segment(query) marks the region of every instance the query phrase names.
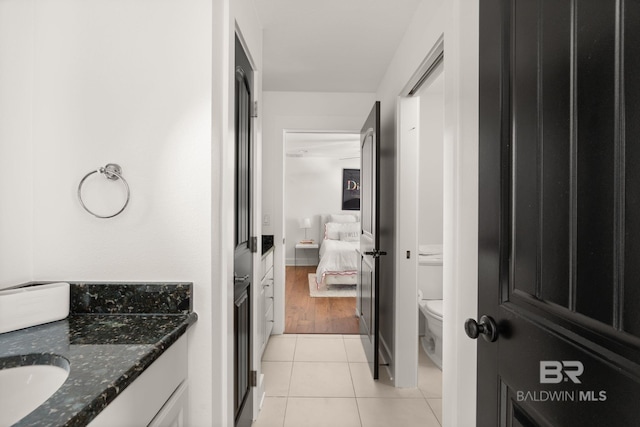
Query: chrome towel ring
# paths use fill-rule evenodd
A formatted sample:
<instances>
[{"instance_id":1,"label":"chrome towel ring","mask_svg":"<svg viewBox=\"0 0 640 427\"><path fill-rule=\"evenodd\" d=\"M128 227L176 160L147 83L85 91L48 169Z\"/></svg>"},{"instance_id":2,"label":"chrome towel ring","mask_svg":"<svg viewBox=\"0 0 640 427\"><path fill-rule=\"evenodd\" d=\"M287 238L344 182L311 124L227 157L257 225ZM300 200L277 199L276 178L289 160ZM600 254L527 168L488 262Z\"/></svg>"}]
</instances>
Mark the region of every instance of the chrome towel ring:
<instances>
[{"instance_id":1,"label":"chrome towel ring","mask_svg":"<svg viewBox=\"0 0 640 427\"><path fill-rule=\"evenodd\" d=\"M111 163L90 172L82 178L78 186L77 193L79 201L84 209L95 217L103 219L113 218L123 212L130 200L130 189L128 184L122 175L122 169L119 165ZM106 216L99 215L91 211L85 204L82 198L81 190L86 179L94 173L99 173L104 174L107 179L116 181L117 180L121 180L125 187L127 194L126 200L123 206L114 214Z\"/></svg>"}]
</instances>

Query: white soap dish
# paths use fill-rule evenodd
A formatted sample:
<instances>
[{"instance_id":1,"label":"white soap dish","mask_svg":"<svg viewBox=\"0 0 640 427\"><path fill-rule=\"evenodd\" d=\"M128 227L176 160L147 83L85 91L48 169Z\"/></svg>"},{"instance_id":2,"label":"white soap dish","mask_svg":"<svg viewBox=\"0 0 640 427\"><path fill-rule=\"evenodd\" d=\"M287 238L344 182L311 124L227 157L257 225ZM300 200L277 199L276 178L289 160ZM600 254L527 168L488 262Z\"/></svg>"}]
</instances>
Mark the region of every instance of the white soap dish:
<instances>
[{"instance_id":1,"label":"white soap dish","mask_svg":"<svg viewBox=\"0 0 640 427\"><path fill-rule=\"evenodd\" d=\"M0 334L32 326L46 323L66 318L69 314L70 296L70 290L69 283L60 282L50 284L29 286L25 287L0 291Z\"/></svg>"}]
</instances>

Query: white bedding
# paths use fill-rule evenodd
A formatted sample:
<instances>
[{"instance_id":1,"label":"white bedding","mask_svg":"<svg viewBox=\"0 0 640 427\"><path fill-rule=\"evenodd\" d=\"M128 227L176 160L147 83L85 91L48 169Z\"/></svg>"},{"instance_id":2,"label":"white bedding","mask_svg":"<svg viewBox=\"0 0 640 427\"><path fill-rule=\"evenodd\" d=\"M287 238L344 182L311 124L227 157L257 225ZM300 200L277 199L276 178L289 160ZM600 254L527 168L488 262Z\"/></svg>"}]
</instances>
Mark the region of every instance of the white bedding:
<instances>
[{"instance_id":1,"label":"white bedding","mask_svg":"<svg viewBox=\"0 0 640 427\"><path fill-rule=\"evenodd\" d=\"M358 269L358 255L356 250L359 246L359 242L351 242L338 240L324 239L321 245L319 254L320 260L316 274L316 281L319 286L322 283L325 275L341 275L350 276L356 274Z\"/></svg>"}]
</instances>

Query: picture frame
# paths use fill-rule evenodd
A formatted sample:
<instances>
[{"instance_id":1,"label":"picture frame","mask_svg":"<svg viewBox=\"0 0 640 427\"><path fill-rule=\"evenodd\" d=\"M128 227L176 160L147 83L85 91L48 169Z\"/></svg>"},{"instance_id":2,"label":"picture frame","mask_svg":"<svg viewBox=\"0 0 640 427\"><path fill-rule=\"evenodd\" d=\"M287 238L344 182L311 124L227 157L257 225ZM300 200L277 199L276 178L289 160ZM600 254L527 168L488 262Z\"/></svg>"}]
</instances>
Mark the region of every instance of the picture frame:
<instances>
[{"instance_id":1,"label":"picture frame","mask_svg":"<svg viewBox=\"0 0 640 427\"><path fill-rule=\"evenodd\" d=\"M348 169L344 168L342 176L342 210L360 210L360 169Z\"/></svg>"}]
</instances>

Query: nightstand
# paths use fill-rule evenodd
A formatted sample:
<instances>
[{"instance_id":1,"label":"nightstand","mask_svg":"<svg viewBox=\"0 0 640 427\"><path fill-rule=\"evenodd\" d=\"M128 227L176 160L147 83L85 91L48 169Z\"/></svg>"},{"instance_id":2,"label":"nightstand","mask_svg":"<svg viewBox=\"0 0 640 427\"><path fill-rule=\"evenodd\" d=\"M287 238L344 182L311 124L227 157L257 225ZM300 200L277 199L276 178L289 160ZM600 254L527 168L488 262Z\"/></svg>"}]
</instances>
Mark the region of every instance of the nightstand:
<instances>
[{"instance_id":1,"label":"nightstand","mask_svg":"<svg viewBox=\"0 0 640 427\"><path fill-rule=\"evenodd\" d=\"M308 243L298 243L295 245L294 256L294 266L297 267L297 251L300 250L308 250L312 249L314 250L318 250L318 262L319 260L319 245L316 243L306 244Z\"/></svg>"}]
</instances>

